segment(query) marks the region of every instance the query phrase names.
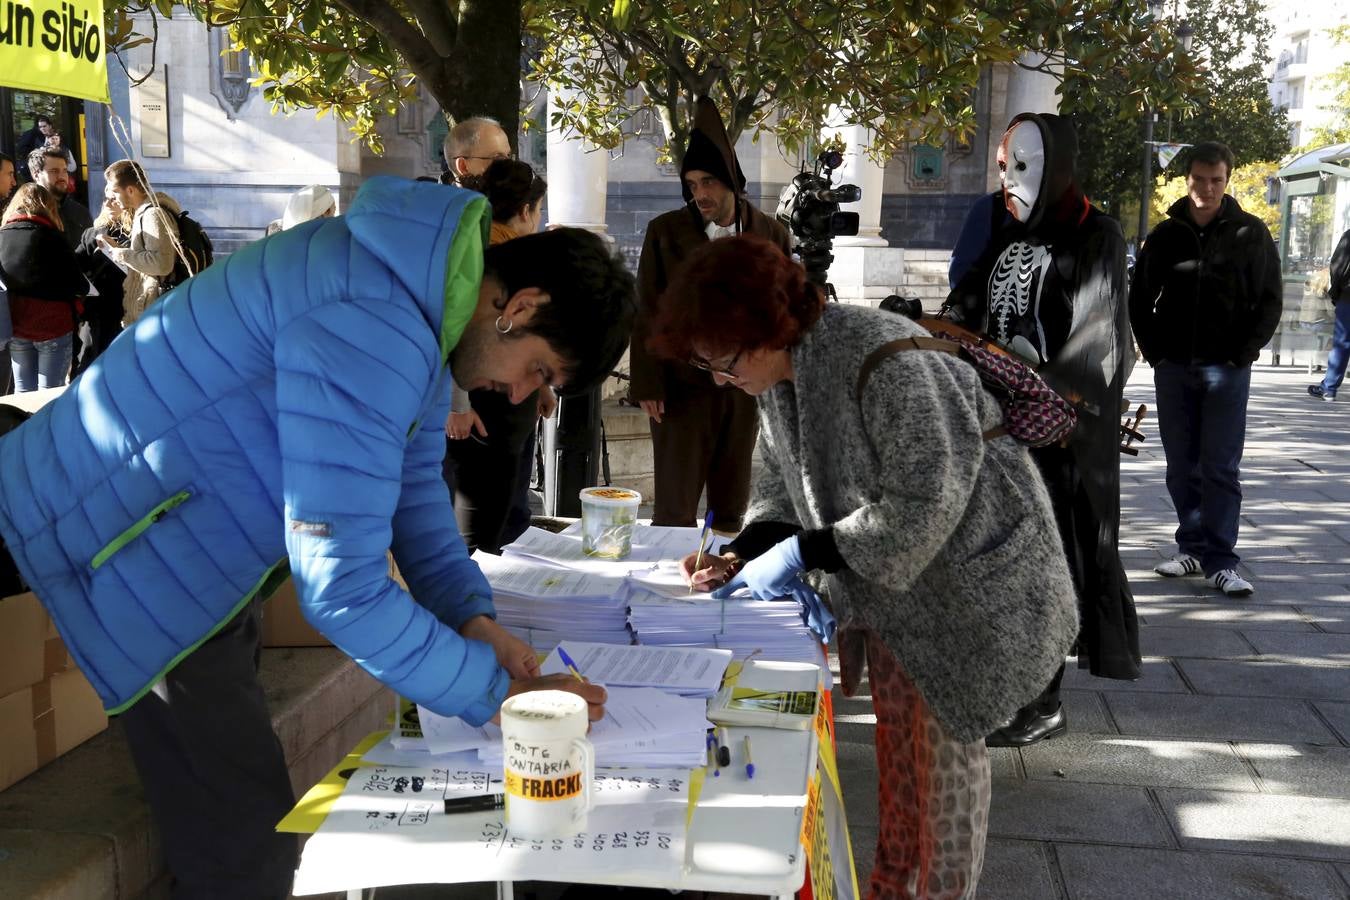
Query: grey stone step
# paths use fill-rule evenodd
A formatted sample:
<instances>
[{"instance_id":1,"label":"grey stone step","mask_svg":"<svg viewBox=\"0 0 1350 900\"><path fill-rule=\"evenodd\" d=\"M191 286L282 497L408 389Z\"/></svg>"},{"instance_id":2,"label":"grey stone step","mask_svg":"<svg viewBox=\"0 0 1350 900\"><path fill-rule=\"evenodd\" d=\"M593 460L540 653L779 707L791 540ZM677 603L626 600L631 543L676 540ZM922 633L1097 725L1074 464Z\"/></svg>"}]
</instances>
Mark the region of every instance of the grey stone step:
<instances>
[{"instance_id":1,"label":"grey stone step","mask_svg":"<svg viewBox=\"0 0 1350 900\"><path fill-rule=\"evenodd\" d=\"M159 840L121 730L115 719L109 730L0 793L0 896L52 900L98 900L102 898L168 898L168 883ZM340 651L330 648L264 649L261 676L297 794L309 788L363 736L386 725L393 708L393 696Z\"/></svg>"}]
</instances>

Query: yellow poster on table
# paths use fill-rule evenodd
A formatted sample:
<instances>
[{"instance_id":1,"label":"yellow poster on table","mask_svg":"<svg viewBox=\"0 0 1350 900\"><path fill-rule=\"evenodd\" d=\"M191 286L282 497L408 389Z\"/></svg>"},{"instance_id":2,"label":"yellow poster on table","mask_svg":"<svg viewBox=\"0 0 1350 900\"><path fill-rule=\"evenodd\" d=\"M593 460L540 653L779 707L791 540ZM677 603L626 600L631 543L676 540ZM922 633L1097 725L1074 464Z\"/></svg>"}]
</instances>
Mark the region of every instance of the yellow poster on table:
<instances>
[{"instance_id":1,"label":"yellow poster on table","mask_svg":"<svg viewBox=\"0 0 1350 900\"><path fill-rule=\"evenodd\" d=\"M819 744L818 766L808 785L808 797L803 817L802 840L809 864L813 900L860 900L856 870L833 746L826 740Z\"/></svg>"},{"instance_id":2,"label":"yellow poster on table","mask_svg":"<svg viewBox=\"0 0 1350 900\"><path fill-rule=\"evenodd\" d=\"M821 684L822 700L814 721L818 750L816 770L809 779L807 801L803 813L801 840L807 856L813 900L860 900L856 869L836 761L832 704L829 693Z\"/></svg>"},{"instance_id":3,"label":"yellow poster on table","mask_svg":"<svg viewBox=\"0 0 1350 900\"><path fill-rule=\"evenodd\" d=\"M86 99L105 103L109 102L102 0L0 0L0 85Z\"/></svg>"}]
</instances>

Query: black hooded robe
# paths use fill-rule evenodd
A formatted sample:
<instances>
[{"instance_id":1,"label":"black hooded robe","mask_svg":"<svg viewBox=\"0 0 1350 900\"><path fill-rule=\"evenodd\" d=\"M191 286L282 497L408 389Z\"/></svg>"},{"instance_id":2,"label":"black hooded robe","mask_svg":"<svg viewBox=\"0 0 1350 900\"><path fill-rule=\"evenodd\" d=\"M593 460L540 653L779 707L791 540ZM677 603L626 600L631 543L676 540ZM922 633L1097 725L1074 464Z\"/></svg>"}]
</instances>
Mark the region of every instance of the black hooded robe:
<instances>
[{"instance_id":1,"label":"black hooded robe","mask_svg":"<svg viewBox=\"0 0 1350 900\"><path fill-rule=\"evenodd\" d=\"M1134 679L1140 676L1138 629L1132 593L1119 556L1119 427L1124 388L1133 360L1126 299L1125 242L1118 222L1091 206L1073 182L1076 140L1068 121L1054 115L1022 114L1012 122L1034 121L1041 130L1046 150L1045 176L1029 222L1008 221L947 299L946 316L1004 344L1032 345L1041 357L1039 372L1049 385L1073 403L1080 418L1066 445L1031 450L1052 498L1078 597L1080 614L1079 665L1099 677Z\"/></svg>"}]
</instances>

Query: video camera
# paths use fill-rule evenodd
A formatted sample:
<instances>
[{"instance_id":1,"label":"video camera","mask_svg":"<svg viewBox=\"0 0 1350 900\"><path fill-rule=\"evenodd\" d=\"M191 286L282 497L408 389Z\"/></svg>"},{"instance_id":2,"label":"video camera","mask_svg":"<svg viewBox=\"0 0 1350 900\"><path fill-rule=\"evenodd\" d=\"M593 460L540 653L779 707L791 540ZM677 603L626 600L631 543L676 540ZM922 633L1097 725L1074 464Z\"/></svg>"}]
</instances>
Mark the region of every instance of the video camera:
<instances>
[{"instance_id":1,"label":"video camera","mask_svg":"<svg viewBox=\"0 0 1350 900\"><path fill-rule=\"evenodd\" d=\"M831 174L843 164L843 154L835 149L827 149L817 156L813 172L801 171L780 194L777 217L798 239L797 252L806 268L808 279L834 293L827 281L827 273L834 258L832 254L832 239L837 236L857 235L860 218L857 213L840 211L840 204L861 200L861 188L847 183L832 187Z\"/></svg>"}]
</instances>

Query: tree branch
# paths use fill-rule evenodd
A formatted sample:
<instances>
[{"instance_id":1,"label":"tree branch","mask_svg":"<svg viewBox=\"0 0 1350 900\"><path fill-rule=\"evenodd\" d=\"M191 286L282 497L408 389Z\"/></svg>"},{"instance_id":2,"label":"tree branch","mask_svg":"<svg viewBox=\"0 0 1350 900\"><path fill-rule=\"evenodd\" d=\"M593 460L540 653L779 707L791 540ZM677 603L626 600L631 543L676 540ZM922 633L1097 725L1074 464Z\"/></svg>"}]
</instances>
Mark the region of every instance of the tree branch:
<instances>
[{"instance_id":1,"label":"tree branch","mask_svg":"<svg viewBox=\"0 0 1350 900\"><path fill-rule=\"evenodd\" d=\"M420 77L432 79L440 75L444 67L445 61L425 35L401 14L384 0L334 0L335 4L347 10L352 14L368 22L388 40L406 60L410 69Z\"/></svg>"},{"instance_id":2,"label":"tree branch","mask_svg":"<svg viewBox=\"0 0 1350 900\"><path fill-rule=\"evenodd\" d=\"M458 33L458 23L450 13L448 0L404 0L413 17L437 55L443 58L451 56L455 49Z\"/></svg>"},{"instance_id":3,"label":"tree branch","mask_svg":"<svg viewBox=\"0 0 1350 900\"><path fill-rule=\"evenodd\" d=\"M130 87L137 87L145 82L154 74L156 67L157 47L159 35L158 19L154 9L149 9L153 34L150 42L151 52L150 65L145 75L135 79L131 74L119 51L113 51L127 78Z\"/></svg>"}]
</instances>

